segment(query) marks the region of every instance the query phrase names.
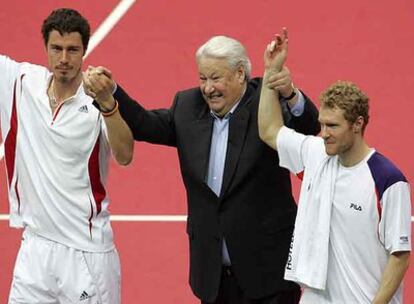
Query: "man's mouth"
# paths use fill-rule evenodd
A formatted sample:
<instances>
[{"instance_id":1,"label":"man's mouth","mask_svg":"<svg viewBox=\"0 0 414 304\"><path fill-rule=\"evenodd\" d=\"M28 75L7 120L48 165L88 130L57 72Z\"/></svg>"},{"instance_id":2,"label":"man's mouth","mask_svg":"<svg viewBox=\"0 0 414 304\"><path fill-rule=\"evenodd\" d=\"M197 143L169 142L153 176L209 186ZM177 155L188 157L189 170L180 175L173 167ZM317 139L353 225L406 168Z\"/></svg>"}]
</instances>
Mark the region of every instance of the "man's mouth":
<instances>
[{"instance_id":1,"label":"man's mouth","mask_svg":"<svg viewBox=\"0 0 414 304\"><path fill-rule=\"evenodd\" d=\"M220 94L214 94L216 95L211 95L207 96L207 99L210 100L214 100L219 98L223 96Z\"/></svg>"},{"instance_id":2,"label":"man's mouth","mask_svg":"<svg viewBox=\"0 0 414 304\"><path fill-rule=\"evenodd\" d=\"M57 67L56 70L63 71L63 72L71 70L71 68L69 67Z\"/></svg>"}]
</instances>

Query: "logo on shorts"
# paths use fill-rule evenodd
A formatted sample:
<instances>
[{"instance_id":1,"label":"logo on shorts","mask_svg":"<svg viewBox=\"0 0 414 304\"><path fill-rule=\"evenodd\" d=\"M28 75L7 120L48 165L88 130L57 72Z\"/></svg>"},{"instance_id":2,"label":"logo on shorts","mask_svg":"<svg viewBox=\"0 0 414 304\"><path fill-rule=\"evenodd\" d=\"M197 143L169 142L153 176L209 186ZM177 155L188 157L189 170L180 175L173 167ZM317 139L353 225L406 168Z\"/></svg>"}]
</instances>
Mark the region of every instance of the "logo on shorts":
<instances>
[{"instance_id":1,"label":"logo on shorts","mask_svg":"<svg viewBox=\"0 0 414 304\"><path fill-rule=\"evenodd\" d=\"M92 297L90 296L89 295L86 291L83 291L79 299L79 301L87 300L88 299Z\"/></svg>"}]
</instances>

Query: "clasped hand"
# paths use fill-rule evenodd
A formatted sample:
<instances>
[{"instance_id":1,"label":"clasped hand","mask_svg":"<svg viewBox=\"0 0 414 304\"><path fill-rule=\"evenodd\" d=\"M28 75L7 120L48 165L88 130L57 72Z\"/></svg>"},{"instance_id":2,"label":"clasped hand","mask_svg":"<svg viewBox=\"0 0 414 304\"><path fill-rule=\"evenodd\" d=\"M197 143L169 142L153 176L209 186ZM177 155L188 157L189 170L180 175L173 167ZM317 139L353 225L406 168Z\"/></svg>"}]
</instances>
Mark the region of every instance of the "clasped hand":
<instances>
[{"instance_id":1,"label":"clasped hand","mask_svg":"<svg viewBox=\"0 0 414 304\"><path fill-rule=\"evenodd\" d=\"M294 89L292 82L291 75L289 70L284 64L287 58L288 48L288 33L286 28L282 28L282 35L277 34L274 39L267 46L265 50L264 55L265 72L266 76L264 81L268 88L278 91L284 96L289 96Z\"/></svg>"},{"instance_id":2,"label":"clasped hand","mask_svg":"<svg viewBox=\"0 0 414 304\"><path fill-rule=\"evenodd\" d=\"M107 69L101 66L97 67L89 66L87 70L83 74L83 82L85 93L94 99L99 105L102 111L109 111L115 107L115 101L112 95L115 87L115 83L112 79L112 73Z\"/></svg>"}]
</instances>

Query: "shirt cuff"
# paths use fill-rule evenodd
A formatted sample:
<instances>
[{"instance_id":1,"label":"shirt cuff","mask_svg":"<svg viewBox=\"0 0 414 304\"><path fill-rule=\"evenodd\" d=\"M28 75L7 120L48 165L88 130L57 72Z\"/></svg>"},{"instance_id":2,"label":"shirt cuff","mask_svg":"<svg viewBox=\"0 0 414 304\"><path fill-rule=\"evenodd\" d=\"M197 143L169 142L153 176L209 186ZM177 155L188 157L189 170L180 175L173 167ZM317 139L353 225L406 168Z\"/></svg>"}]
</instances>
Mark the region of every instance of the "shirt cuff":
<instances>
[{"instance_id":1,"label":"shirt cuff","mask_svg":"<svg viewBox=\"0 0 414 304\"><path fill-rule=\"evenodd\" d=\"M290 109L291 114L296 117L298 117L302 115L304 111L305 105L305 99L303 95L300 90L296 90L298 91L298 100L295 105L291 108Z\"/></svg>"}]
</instances>

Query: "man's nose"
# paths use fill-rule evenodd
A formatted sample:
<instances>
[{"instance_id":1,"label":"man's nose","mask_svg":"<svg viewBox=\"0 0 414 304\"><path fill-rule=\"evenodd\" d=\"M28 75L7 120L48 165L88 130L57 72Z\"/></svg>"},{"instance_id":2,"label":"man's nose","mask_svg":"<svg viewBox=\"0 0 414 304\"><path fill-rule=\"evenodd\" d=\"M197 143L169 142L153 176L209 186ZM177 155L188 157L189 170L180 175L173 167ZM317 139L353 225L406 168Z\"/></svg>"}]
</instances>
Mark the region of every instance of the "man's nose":
<instances>
[{"instance_id":1,"label":"man's nose","mask_svg":"<svg viewBox=\"0 0 414 304\"><path fill-rule=\"evenodd\" d=\"M61 54L60 62L61 64L65 64L68 63L68 52L65 50L63 50Z\"/></svg>"},{"instance_id":2,"label":"man's nose","mask_svg":"<svg viewBox=\"0 0 414 304\"><path fill-rule=\"evenodd\" d=\"M212 94L210 93L214 92L214 86L212 81L208 79L207 79L205 84L204 91L205 94Z\"/></svg>"},{"instance_id":3,"label":"man's nose","mask_svg":"<svg viewBox=\"0 0 414 304\"><path fill-rule=\"evenodd\" d=\"M321 137L324 139L328 138L329 136L328 130L327 130L326 126L321 126Z\"/></svg>"}]
</instances>

